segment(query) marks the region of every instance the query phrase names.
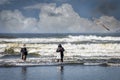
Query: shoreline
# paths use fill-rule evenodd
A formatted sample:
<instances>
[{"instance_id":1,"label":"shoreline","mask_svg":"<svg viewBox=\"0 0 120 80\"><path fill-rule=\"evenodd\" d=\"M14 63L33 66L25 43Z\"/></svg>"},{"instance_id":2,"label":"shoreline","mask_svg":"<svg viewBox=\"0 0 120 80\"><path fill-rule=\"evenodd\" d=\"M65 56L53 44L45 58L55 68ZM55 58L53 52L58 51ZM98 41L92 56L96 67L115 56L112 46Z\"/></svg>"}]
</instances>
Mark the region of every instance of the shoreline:
<instances>
[{"instance_id":1,"label":"shoreline","mask_svg":"<svg viewBox=\"0 0 120 80\"><path fill-rule=\"evenodd\" d=\"M24 62L25 61L21 60L21 58L13 58L7 59L9 58L5 59L0 59L0 67L18 67L29 66L27 67L34 66L51 66L66 65L73 65L73 64L77 65L92 66L119 66L120 68L120 57L101 57L103 58L99 57L76 57L78 58L72 57L66 57L65 56L64 61L63 63L59 62L58 63L55 57L42 57L44 56L37 58L26 58L28 59Z\"/></svg>"}]
</instances>

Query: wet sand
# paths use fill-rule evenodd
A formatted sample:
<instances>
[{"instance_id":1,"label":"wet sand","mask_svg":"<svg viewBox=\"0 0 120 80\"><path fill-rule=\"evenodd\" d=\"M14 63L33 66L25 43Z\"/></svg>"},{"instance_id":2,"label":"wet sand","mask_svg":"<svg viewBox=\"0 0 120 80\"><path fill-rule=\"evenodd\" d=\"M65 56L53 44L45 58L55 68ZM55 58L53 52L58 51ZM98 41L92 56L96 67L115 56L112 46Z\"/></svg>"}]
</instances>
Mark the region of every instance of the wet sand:
<instances>
[{"instance_id":1,"label":"wet sand","mask_svg":"<svg viewBox=\"0 0 120 80\"><path fill-rule=\"evenodd\" d=\"M21 60L21 58L13 58L7 59L9 58L5 59L0 59L0 66L3 67L19 66L44 66L42 65L46 66L44 65L48 66L63 65L70 65L74 64L81 65L87 65L91 66L91 65L96 66L100 65L98 66L120 66L120 57L97 57L99 56L95 57L79 57L81 56L77 57L65 57L64 60L63 64L62 62L57 62L56 57L52 56L41 56L43 57L33 58L27 58L27 60L25 61Z\"/></svg>"}]
</instances>

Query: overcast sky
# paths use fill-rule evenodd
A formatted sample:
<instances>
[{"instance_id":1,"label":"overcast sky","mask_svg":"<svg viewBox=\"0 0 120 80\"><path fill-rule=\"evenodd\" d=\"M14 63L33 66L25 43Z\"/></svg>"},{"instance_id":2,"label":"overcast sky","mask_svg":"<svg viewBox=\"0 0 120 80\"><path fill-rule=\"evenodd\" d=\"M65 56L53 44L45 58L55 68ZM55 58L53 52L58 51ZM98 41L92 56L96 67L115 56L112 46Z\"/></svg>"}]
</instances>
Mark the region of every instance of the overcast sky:
<instances>
[{"instance_id":1,"label":"overcast sky","mask_svg":"<svg viewBox=\"0 0 120 80\"><path fill-rule=\"evenodd\" d=\"M104 33L102 32L109 33L120 32L120 0L0 0L0 33Z\"/></svg>"}]
</instances>

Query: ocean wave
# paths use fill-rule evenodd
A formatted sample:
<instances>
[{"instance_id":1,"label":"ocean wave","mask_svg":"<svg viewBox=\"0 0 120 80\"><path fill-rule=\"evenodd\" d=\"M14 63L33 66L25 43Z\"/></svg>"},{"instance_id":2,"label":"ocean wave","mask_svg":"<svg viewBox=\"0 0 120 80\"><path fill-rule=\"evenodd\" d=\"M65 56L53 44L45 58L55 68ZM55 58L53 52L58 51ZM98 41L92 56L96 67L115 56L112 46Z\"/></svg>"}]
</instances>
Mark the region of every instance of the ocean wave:
<instances>
[{"instance_id":1,"label":"ocean wave","mask_svg":"<svg viewBox=\"0 0 120 80\"><path fill-rule=\"evenodd\" d=\"M18 38L12 39L0 38L0 43L5 42L11 42L26 43L57 43L55 44L62 43L71 43L75 44L84 43L100 43L105 42L103 43L107 42L106 43L110 42L113 43L111 42L115 43L113 42L119 43L120 41L120 37L114 37L108 36L104 37L91 35L87 36L79 35L81 36L75 36L69 35L68 37L58 38Z\"/></svg>"},{"instance_id":2,"label":"ocean wave","mask_svg":"<svg viewBox=\"0 0 120 80\"><path fill-rule=\"evenodd\" d=\"M59 43L61 43L65 49L65 56L120 56L120 37L107 36L103 36L102 38L102 36L90 35L67 35L69 36L60 37L62 38L55 37L51 37L47 38L49 37L32 38L9 38L11 39L4 38L0 38L0 52L4 52L5 50L5 49L13 47L11 48L13 48L15 52L19 53L20 51L20 49L23 45L25 42L29 53L37 53L44 56L49 55L55 55L56 51L56 49Z\"/></svg>"}]
</instances>

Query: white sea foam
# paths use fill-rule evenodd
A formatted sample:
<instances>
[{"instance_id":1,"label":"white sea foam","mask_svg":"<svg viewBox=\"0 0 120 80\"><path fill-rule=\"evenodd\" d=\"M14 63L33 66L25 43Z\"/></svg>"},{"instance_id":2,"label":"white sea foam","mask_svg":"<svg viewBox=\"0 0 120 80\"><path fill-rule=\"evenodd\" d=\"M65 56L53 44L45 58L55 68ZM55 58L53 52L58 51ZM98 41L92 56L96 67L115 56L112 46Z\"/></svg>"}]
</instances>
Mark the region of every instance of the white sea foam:
<instances>
[{"instance_id":1,"label":"white sea foam","mask_svg":"<svg viewBox=\"0 0 120 80\"><path fill-rule=\"evenodd\" d=\"M116 37L106 36L107 37L95 36L92 35L88 36L73 36L69 35L68 37L64 38L23 38L9 39L2 38L1 37L0 42L13 42L28 43L51 43L64 42L68 43L73 42L88 41L94 42L95 41L105 42L106 41L120 41L120 37Z\"/></svg>"},{"instance_id":2,"label":"white sea foam","mask_svg":"<svg viewBox=\"0 0 120 80\"><path fill-rule=\"evenodd\" d=\"M0 41L1 43L0 48L0 52L2 52L6 49L4 48L13 47L16 52L19 52L21 47L22 47L23 42L24 43L28 44L26 46L28 49L29 53L33 53L35 52L40 54L41 55L55 55L57 46L58 46L58 43L65 43L63 44L62 44L66 51L65 52L65 56L120 56L120 37L114 37L108 36L104 37L96 36L73 36L69 35L68 37L60 38L23 38L9 39L1 38ZM86 41L85 43L81 43L85 41ZM97 42L99 43L94 43ZM103 43L104 42L106 43Z\"/></svg>"}]
</instances>

